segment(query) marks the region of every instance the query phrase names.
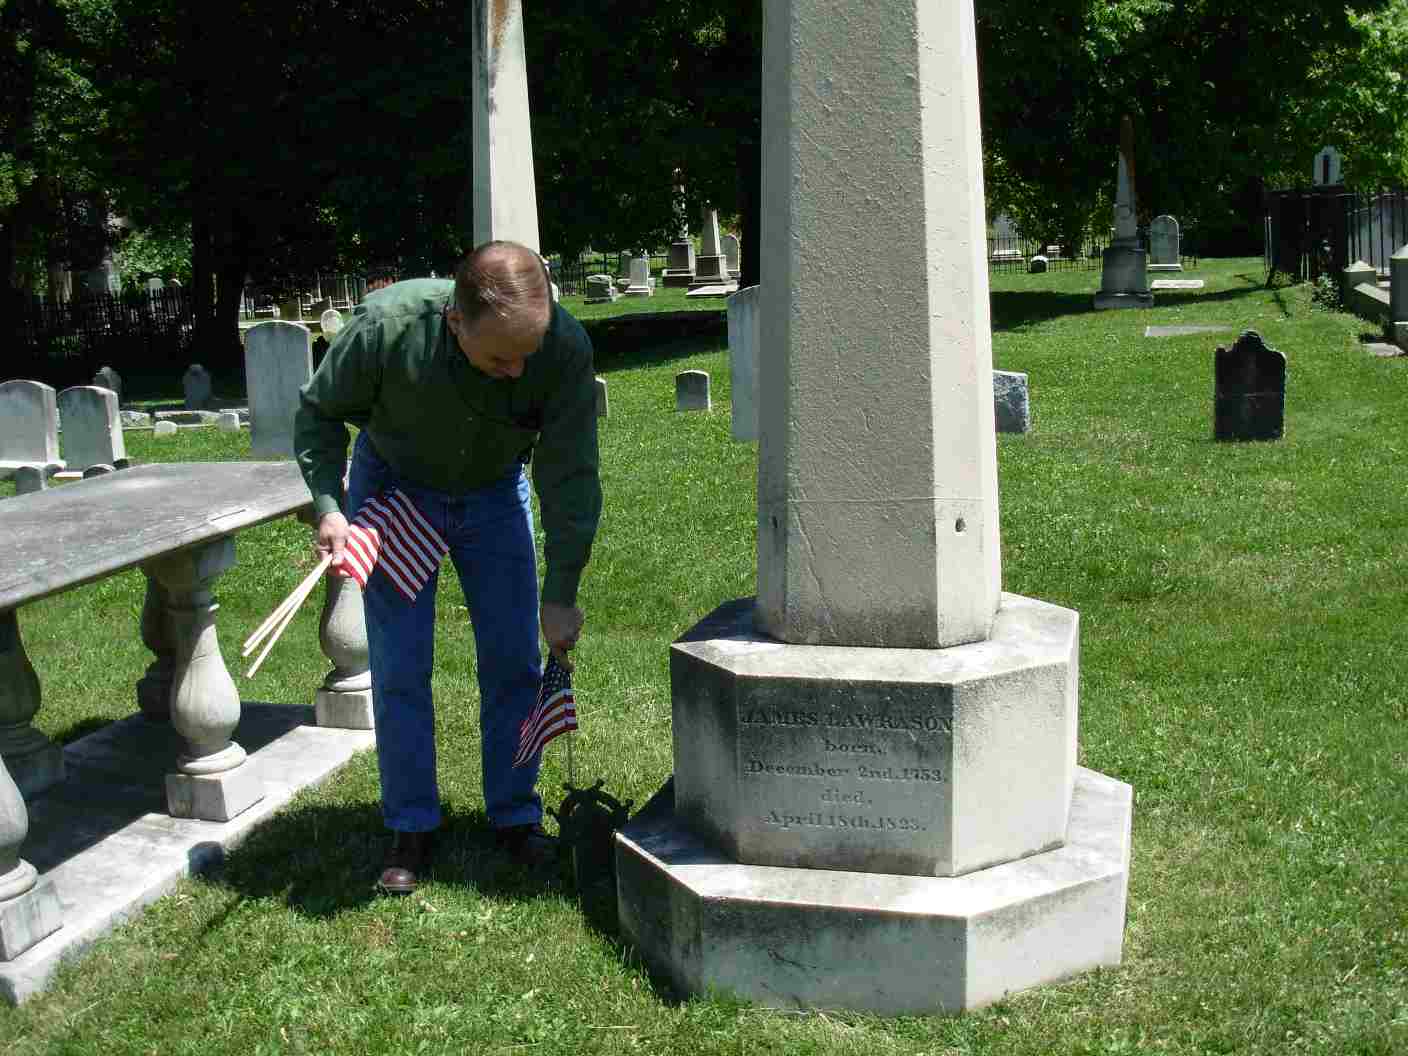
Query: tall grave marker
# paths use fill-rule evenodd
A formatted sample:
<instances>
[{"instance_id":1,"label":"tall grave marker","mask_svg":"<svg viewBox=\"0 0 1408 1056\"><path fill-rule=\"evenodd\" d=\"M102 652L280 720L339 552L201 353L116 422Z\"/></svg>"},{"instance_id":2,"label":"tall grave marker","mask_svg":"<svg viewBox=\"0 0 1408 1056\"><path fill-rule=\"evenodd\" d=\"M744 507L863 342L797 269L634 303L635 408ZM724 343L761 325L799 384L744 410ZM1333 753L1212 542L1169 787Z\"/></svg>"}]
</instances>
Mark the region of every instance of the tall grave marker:
<instances>
[{"instance_id":1,"label":"tall grave marker","mask_svg":"<svg viewBox=\"0 0 1408 1056\"><path fill-rule=\"evenodd\" d=\"M1101 289L1095 296L1094 305L1095 309L1146 308L1153 306L1153 296L1148 287L1146 273L1147 255L1138 238L1133 123L1126 114L1121 120L1117 192L1115 211L1116 235L1114 242L1103 253Z\"/></svg>"},{"instance_id":2,"label":"tall grave marker","mask_svg":"<svg viewBox=\"0 0 1408 1056\"><path fill-rule=\"evenodd\" d=\"M63 429L62 448L68 470L82 471L96 465L111 465L126 457L124 439L119 414L117 394L109 389L92 386L75 386L58 393L57 404Z\"/></svg>"},{"instance_id":3,"label":"tall grave marker","mask_svg":"<svg viewBox=\"0 0 1408 1056\"><path fill-rule=\"evenodd\" d=\"M539 252L539 235L521 0L472 0L473 83L472 88L474 243L505 239L519 242Z\"/></svg>"},{"instance_id":4,"label":"tall grave marker","mask_svg":"<svg viewBox=\"0 0 1408 1056\"><path fill-rule=\"evenodd\" d=\"M771 277L761 311L758 597L723 604L671 647L675 778L616 839L620 924L650 965L688 993L717 988L770 1004L855 1008L886 1013L956 1011L1091 967L1120 961L1132 799L1130 787L1076 766L1078 614L1001 591L990 334L975 35L972 1L882 0L859 6L822 0L767 0L764 14L762 271ZM870 260L867 297L855 298L850 260ZM885 123L854 120L855 114L884 112Z\"/></svg>"},{"instance_id":5,"label":"tall grave marker","mask_svg":"<svg viewBox=\"0 0 1408 1056\"><path fill-rule=\"evenodd\" d=\"M299 406L299 391L312 377L312 355L310 330L301 324L278 320L261 323L249 329L245 339L246 386L249 400L251 453L258 458L292 457L294 453L293 420Z\"/></svg>"},{"instance_id":6,"label":"tall grave marker","mask_svg":"<svg viewBox=\"0 0 1408 1056\"><path fill-rule=\"evenodd\" d=\"M23 466L63 465L59 458L57 404L55 390L42 382L27 380L12 380L0 383L0 479L4 479Z\"/></svg>"}]
</instances>

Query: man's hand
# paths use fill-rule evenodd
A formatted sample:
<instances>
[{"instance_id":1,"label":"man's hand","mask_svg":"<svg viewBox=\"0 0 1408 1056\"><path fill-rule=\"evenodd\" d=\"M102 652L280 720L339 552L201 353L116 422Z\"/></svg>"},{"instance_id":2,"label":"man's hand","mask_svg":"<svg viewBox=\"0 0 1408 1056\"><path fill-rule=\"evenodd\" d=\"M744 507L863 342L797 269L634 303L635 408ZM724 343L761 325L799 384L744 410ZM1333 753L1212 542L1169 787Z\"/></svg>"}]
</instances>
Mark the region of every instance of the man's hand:
<instances>
[{"instance_id":1,"label":"man's hand","mask_svg":"<svg viewBox=\"0 0 1408 1056\"><path fill-rule=\"evenodd\" d=\"M551 652L568 671L573 670L573 666L566 653L576 645L584 622L584 614L579 607L554 603L542 602L540 619L543 636Z\"/></svg>"},{"instance_id":2,"label":"man's hand","mask_svg":"<svg viewBox=\"0 0 1408 1056\"><path fill-rule=\"evenodd\" d=\"M348 533L348 522L341 512L330 512L322 516L317 525L317 548L321 557L331 552L332 556L329 574L346 576L341 566Z\"/></svg>"}]
</instances>

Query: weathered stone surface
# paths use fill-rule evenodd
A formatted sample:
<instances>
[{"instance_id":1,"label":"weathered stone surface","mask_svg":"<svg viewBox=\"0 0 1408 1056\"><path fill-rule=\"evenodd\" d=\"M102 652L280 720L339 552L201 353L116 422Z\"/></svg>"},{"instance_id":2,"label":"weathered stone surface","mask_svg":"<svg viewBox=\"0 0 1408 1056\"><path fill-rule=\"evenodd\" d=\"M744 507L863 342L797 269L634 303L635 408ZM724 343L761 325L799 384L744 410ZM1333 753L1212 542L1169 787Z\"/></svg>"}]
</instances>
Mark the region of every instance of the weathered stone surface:
<instances>
[{"instance_id":1,"label":"weathered stone surface","mask_svg":"<svg viewBox=\"0 0 1408 1056\"><path fill-rule=\"evenodd\" d=\"M1181 271L1181 251L1180 230L1177 220L1169 215L1162 215L1155 218L1150 225L1150 250L1148 270L1156 272L1165 271Z\"/></svg>"},{"instance_id":2,"label":"weathered stone surface","mask_svg":"<svg viewBox=\"0 0 1408 1056\"><path fill-rule=\"evenodd\" d=\"M0 538L7 541L6 561L0 568L0 611L139 564L174 549L199 543L311 506L311 498L294 462L232 462L224 463L168 463L141 465L78 486L51 489L20 502L0 502ZM151 516L153 508L161 511L161 517Z\"/></svg>"},{"instance_id":3,"label":"weathered stone surface","mask_svg":"<svg viewBox=\"0 0 1408 1056\"><path fill-rule=\"evenodd\" d=\"M676 375L676 385L677 411L711 411L710 377L707 372L700 370L687 370Z\"/></svg>"},{"instance_id":4,"label":"weathered stone surface","mask_svg":"<svg viewBox=\"0 0 1408 1056\"><path fill-rule=\"evenodd\" d=\"M21 465L60 463L58 439L58 414L55 390L42 382L23 380L0 382L0 477L7 476L9 472Z\"/></svg>"},{"instance_id":5,"label":"weathered stone surface","mask_svg":"<svg viewBox=\"0 0 1408 1056\"><path fill-rule=\"evenodd\" d=\"M126 457L116 394L110 390L91 386L79 386L63 390L57 397L57 406L63 425L62 448L68 470L81 471L97 464L111 465L115 460Z\"/></svg>"},{"instance_id":6,"label":"weathered stone surface","mask_svg":"<svg viewBox=\"0 0 1408 1056\"><path fill-rule=\"evenodd\" d=\"M182 379L185 406L187 410L200 410L208 407L212 398L212 381L209 372L199 362L189 366Z\"/></svg>"},{"instance_id":7,"label":"weathered stone surface","mask_svg":"<svg viewBox=\"0 0 1408 1056\"><path fill-rule=\"evenodd\" d=\"M58 931L63 925L62 905L51 878L43 877L37 879L33 887L19 896L0 902L0 961L11 962L42 940Z\"/></svg>"},{"instance_id":8,"label":"weathered stone surface","mask_svg":"<svg viewBox=\"0 0 1408 1056\"><path fill-rule=\"evenodd\" d=\"M1208 333L1229 333L1234 332L1234 328L1229 326L1188 324L1184 325L1171 325L1149 326L1145 328L1144 337L1149 338L1174 337Z\"/></svg>"},{"instance_id":9,"label":"weathered stone surface","mask_svg":"<svg viewBox=\"0 0 1408 1056\"><path fill-rule=\"evenodd\" d=\"M121 410L119 414L119 420L124 428L143 428L150 427L152 423L152 417L150 413L127 410Z\"/></svg>"},{"instance_id":10,"label":"weathered stone surface","mask_svg":"<svg viewBox=\"0 0 1408 1056\"><path fill-rule=\"evenodd\" d=\"M265 794L262 777L246 764L235 769L210 775L195 775L172 773L166 774L166 788L168 811L173 818L185 818L219 822L228 822L263 799Z\"/></svg>"},{"instance_id":11,"label":"weathered stone surface","mask_svg":"<svg viewBox=\"0 0 1408 1056\"><path fill-rule=\"evenodd\" d=\"M616 836L620 928L652 970L666 976L684 995L721 991L771 1007L852 1008L886 1015L954 1013L986 1005L1014 992L1121 961L1129 870L1132 791L1128 785L1082 768L1077 777L1065 847L953 879L734 864L671 813L668 787Z\"/></svg>"},{"instance_id":12,"label":"weathered stone surface","mask_svg":"<svg viewBox=\"0 0 1408 1056\"><path fill-rule=\"evenodd\" d=\"M10 963L0 964L0 995L12 1002L23 1001L46 987L59 965L169 891L185 876L214 866L254 828L266 822L301 789L318 784L375 741L371 732L314 727L312 709L305 706L245 703L239 733L250 754L245 766L264 780L265 799L227 823L170 818L165 812L164 777L182 750L181 736L167 724L133 714L64 747L68 779L30 806L30 836L24 852L44 878L50 878L64 901L64 927Z\"/></svg>"},{"instance_id":13,"label":"weathered stone surface","mask_svg":"<svg viewBox=\"0 0 1408 1056\"><path fill-rule=\"evenodd\" d=\"M176 435L178 431L178 427L176 423L168 420L156 421L153 430L153 435L157 438L168 438Z\"/></svg>"},{"instance_id":14,"label":"weathered stone surface","mask_svg":"<svg viewBox=\"0 0 1408 1056\"><path fill-rule=\"evenodd\" d=\"M587 276L586 283L585 302L589 304L614 302L618 295L610 276L602 274Z\"/></svg>"},{"instance_id":15,"label":"weathered stone surface","mask_svg":"<svg viewBox=\"0 0 1408 1056\"><path fill-rule=\"evenodd\" d=\"M1026 373L994 371L993 375L995 427L997 432L1022 434L1031 430L1031 417L1028 378Z\"/></svg>"},{"instance_id":16,"label":"weathered stone surface","mask_svg":"<svg viewBox=\"0 0 1408 1056\"><path fill-rule=\"evenodd\" d=\"M1100 292L1095 295L1094 306L1098 310L1153 307L1154 299L1148 287L1146 256L1144 250L1136 245L1124 245L1116 244L1104 250Z\"/></svg>"},{"instance_id":17,"label":"weathered stone surface","mask_svg":"<svg viewBox=\"0 0 1408 1056\"><path fill-rule=\"evenodd\" d=\"M654 292L650 277L650 266L648 257L641 256L631 258L628 284L623 291L625 296L652 296Z\"/></svg>"},{"instance_id":18,"label":"weathered stone surface","mask_svg":"<svg viewBox=\"0 0 1408 1056\"><path fill-rule=\"evenodd\" d=\"M233 412L223 412L218 415L216 421L216 425L219 430L223 432L238 432L241 427L239 415Z\"/></svg>"},{"instance_id":19,"label":"weathered stone surface","mask_svg":"<svg viewBox=\"0 0 1408 1056\"><path fill-rule=\"evenodd\" d=\"M1375 266L1359 259L1343 270L1341 280L1341 289L1342 297L1347 301L1352 290L1360 284L1376 285L1378 280L1378 273Z\"/></svg>"},{"instance_id":20,"label":"weathered stone surface","mask_svg":"<svg viewBox=\"0 0 1408 1056\"><path fill-rule=\"evenodd\" d=\"M995 615L1001 580L982 159L972 6L917 0L819 6L809 0L782 0L765 6L761 260L768 288L760 329L759 392L758 585L760 618L769 635L796 643L936 648L984 638ZM863 262L865 296L856 296L858 262ZM885 114L884 121L856 120L857 113Z\"/></svg>"},{"instance_id":21,"label":"weathered stone surface","mask_svg":"<svg viewBox=\"0 0 1408 1056\"><path fill-rule=\"evenodd\" d=\"M540 248L529 101L524 50L524 27L521 0L473 0L471 11L473 74L472 78L473 184L473 239L475 246L496 238L520 242L536 251Z\"/></svg>"},{"instance_id":22,"label":"weathered stone surface","mask_svg":"<svg viewBox=\"0 0 1408 1056\"><path fill-rule=\"evenodd\" d=\"M294 449L293 436L293 420L299 406L299 391L312 377L311 331L300 324L272 321L251 328L246 335L244 348L246 381L251 417L251 452L257 458L292 457Z\"/></svg>"},{"instance_id":23,"label":"weathered stone surface","mask_svg":"<svg viewBox=\"0 0 1408 1056\"><path fill-rule=\"evenodd\" d=\"M736 280L739 276L741 271L741 249L738 236L728 232L721 237L721 249L726 261L728 273L731 278Z\"/></svg>"},{"instance_id":24,"label":"weathered stone surface","mask_svg":"<svg viewBox=\"0 0 1408 1056\"><path fill-rule=\"evenodd\" d=\"M1271 440L1283 435L1286 359L1282 353L1268 347L1257 332L1248 330L1229 348L1218 347L1215 354L1214 434L1216 440Z\"/></svg>"},{"instance_id":25,"label":"weathered stone surface","mask_svg":"<svg viewBox=\"0 0 1408 1056\"><path fill-rule=\"evenodd\" d=\"M674 729L691 731L675 740L675 786L679 818L740 863L932 876L960 875L1061 845L1076 762L1078 691L1078 615L1070 610L1005 593L989 640L938 650L786 645L758 632L751 598L725 604L684 635L670 650Z\"/></svg>"},{"instance_id":26,"label":"weathered stone surface","mask_svg":"<svg viewBox=\"0 0 1408 1056\"><path fill-rule=\"evenodd\" d=\"M731 435L734 440L742 442L756 441L758 437L758 404L759 308L760 286L752 286L730 295L727 302L728 341L730 371L731 415Z\"/></svg>"}]
</instances>

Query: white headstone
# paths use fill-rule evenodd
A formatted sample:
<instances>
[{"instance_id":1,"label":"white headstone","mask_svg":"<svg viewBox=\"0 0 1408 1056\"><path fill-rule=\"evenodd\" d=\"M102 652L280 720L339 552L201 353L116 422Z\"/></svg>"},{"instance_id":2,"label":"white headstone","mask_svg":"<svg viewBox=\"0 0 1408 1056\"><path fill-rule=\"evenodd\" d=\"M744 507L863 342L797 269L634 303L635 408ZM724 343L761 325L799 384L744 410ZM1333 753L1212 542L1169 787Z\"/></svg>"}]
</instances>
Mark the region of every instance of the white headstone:
<instances>
[{"instance_id":1,"label":"white headstone","mask_svg":"<svg viewBox=\"0 0 1408 1056\"><path fill-rule=\"evenodd\" d=\"M323 335L330 341L338 335L344 325L341 314L336 310L330 308L322 313L320 319L320 327Z\"/></svg>"},{"instance_id":2,"label":"white headstone","mask_svg":"<svg viewBox=\"0 0 1408 1056\"><path fill-rule=\"evenodd\" d=\"M505 238L539 250L539 236L521 0L472 0L473 67L472 90L474 244Z\"/></svg>"},{"instance_id":3,"label":"white headstone","mask_svg":"<svg viewBox=\"0 0 1408 1056\"><path fill-rule=\"evenodd\" d=\"M90 386L79 386L64 390L57 395L57 405L62 424L62 451L69 471L81 471L98 464L110 465L126 456L117 398L111 390Z\"/></svg>"},{"instance_id":4,"label":"white headstone","mask_svg":"<svg viewBox=\"0 0 1408 1056\"><path fill-rule=\"evenodd\" d=\"M711 285L727 285L730 279L727 262L722 252L717 210L711 208L705 210L703 227L701 233L701 247L695 261L695 274L689 285L691 289Z\"/></svg>"},{"instance_id":5,"label":"white headstone","mask_svg":"<svg viewBox=\"0 0 1408 1056\"><path fill-rule=\"evenodd\" d=\"M157 292L164 289L164 284L162 279L158 277L150 277L146 282L146 289L150 292Z\"/></svg>"},{"instance_id":6,"label":"white headstone","mask_svg":"<svg viewBox=\"0 0 1408 1056\"><path fill-rule=\"evenodd\" d=\"M653 288L650 282L650 267L649 258L645 256L631 257L630 264L629 283L624 292L626 296L652 296Z\"/></svg>"},{"instance_id":7,"label":"white headstone","mask_svg":"<svg viewBox=\"0 0 1408 1056\"><path fill-rule=\"evenodd\" d=\"M985 639L1000 601L1000 563L984 193L972 5L913 0L885 5L886 16L865 17L867 28L893 36L894 61L830 67L835 29L809 23L817 10L799 0L765 8L766 36L811 44L765 49L764 84L792 86L764 97L761 268L769 290L761 320L759 361L758 618L761 631L797 644L938 648ZM856 93L887 113L886 122L840 121L834 114ZM845 261L867 260L867 297L857 297Z\"/></svg>"},{"instance_id":8,"label":"white headstone","mask_svg":"<svg viewBox=\"0 0 1408 1056\"><path fill-rule=\"evenodd\" d=\"M198 410L207 408L212 398L212 381L209 372L200 363L190 365L182 379L184 395L184 405L187 410Z\"/></svg>"},{"instance_id":9,"label":"white headstone","mask_svg":"<svg viewBox=\"0 0 1408 1056\"><path fill-rule=\"evenodd\" d=\"M710 376L705 370L687 370L676 375L676 383L677 411L711 411Z\"/></svg>"},{"instance_id":10,"label":"white headstone","mask_svg":"<svg viewBox=\"0 0 1408 1056\"><path fill-rule=\"evenodd\" d=\"M1150 226L1150 248L1149 263L1151 270L1181 270L1181 253L1179 224L1175 218L1170 215L1161 215L1152 220Z\"/></svg>"},{"instance_id":11,"label":"white headstone","mask_svg":"<svg viewBox=\"0 0 1408 1056\"><path fill-rule=\"evenodd\" d=\"M757 377L758 365L760 287L756 285L740 290L727 298L727 316L731 404L731 435L734 440L744 442L756 441L758 437Z\"/></svg>"},{"instance_id":12,"label":"white headstone","mask_svg":"<svg viewBox=\"0 0 1408 1056\"><path fill-rule=\"evenodd\" d=\"M175 436L178 431L178 427L176 423L168 420L158 420L153 427L153 435L157 438L167 438Z\"/></svg>"},{"instance_id":13,"label":"white headstone","mask_svg":"<svg viewBox=\"0 0 1408 1056\"><path fill-rule=\"evenodd\" d=\"M57 436L58 418L55 390L42 382L25 380L12 380L0 384L0 468L13 468L25 464L51 464L59 461L59 448Z\"/></svg>"},{"instance_id":14,"label":"white headstone","mask_svg":"<svg viewBox=\"0 0 1408 1056\"><path fill-rule=\"evenodd\" d=\"M245 340L245 368L250 417L251 451L255 457L272 458L293 456L293 418L299 406L299 391L312 377L312 357L310 331L300 324L270 320L248 330Z\"/></svg>"},{"instance_id":15,"label":"white headstone","mask_svg":"<svg viewBox=\"0 0 1408 1056\"><path fill-rule=\"evenodd\" d=\"M216 420L216 425L219 431L230 433L238 432L241 428L239 416L236 412L224 412L219 414Z\"/></svg>"},{"instance_id":16,"label":"white headstone","mask_svg":"<svg viewBox=\"0 0 1408 1056\"><path fill-rule=\"evenodd\" d=\"M722 250L730 276L737 278L740 271L740 244L737 235L730 233L722 236Z\"/></svg>"},{"instance_id":17,"label":"white headstone","mask_svg":"<svg viewBox=\"0 0 1408 1056\"><path fill-rule=\"evenodd\" d=\"M1330 186L1342 184L1342 157L1337 149L1327 145L1316 155L1312 177L1316 186Z\"/></svg>"}]
</instances>

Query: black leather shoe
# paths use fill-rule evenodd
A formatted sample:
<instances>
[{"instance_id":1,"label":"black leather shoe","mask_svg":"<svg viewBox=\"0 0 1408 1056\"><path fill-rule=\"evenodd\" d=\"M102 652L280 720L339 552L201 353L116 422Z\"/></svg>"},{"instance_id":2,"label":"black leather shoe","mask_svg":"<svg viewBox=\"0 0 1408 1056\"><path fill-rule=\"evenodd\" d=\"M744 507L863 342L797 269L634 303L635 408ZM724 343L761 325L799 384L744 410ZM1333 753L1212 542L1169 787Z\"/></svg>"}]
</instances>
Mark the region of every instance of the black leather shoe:
<instances>
[{"instance_id":1,"label":"black leather shoe","mask_svg":"<svg viewBox=\"0 0 1408 1056\"><path fill-rule=\"evenodd\" d=\"M505 827L495 830L497 845L507 852L511 860L517 864L537 869L557 862L559 854L559 841L545 832L541 825L536 823Z\"/></svg>"},{"instance_id":2,"label":"black leather shoe","mask_svg":"<svg viewBox=\"0 0 1408 1056\"><path fill-rule=\"evenodd\" d=\"M408 832L394 831L392 842L386 853L377 886L389 894L403 895L413 893L416 889L418 876L423 875L429 865L434 839L434 832Z\"/></svg>"}]
</instances>

